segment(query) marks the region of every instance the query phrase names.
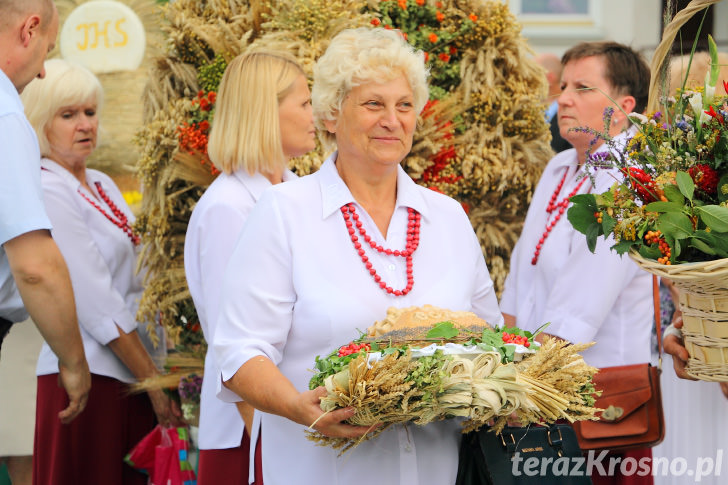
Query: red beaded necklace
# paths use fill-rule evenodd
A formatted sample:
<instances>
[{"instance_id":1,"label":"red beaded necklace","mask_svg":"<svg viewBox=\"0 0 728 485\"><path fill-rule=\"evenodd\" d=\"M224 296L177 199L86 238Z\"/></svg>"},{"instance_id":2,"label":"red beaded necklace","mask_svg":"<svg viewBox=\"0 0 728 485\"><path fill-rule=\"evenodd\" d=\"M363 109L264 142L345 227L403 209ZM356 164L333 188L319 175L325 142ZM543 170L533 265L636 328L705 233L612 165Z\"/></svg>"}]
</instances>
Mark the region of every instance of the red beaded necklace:
<instances>
[{"instance_id":1,"label":"red beaded necklace","mask_svg":"<svg viewBox=\"0 0 728 485\"><path fill-rule=\"evenodd\" d=\"M559 202L557 202L558 197L563 186L569 171L568 166L560 182L551 197L546 209L546 213L550 214L558 209L558 211L551 222L547 222L545 230L536 247L531 263L532 265L536 265L538 260L541 249L545 241L553 228L560 219L569 204L569 199L576 194L588 177L584 177L571 192L571 193Z\"/></svg>"},{"instance_id":2,"label":"red beaded necklace","mask_svg":"<svg viewBox=\"0 0 728 485\"><path fill-rule=\"evenodd\" d=\"M352 242L367 270L381 289L396 296L403 296L409 293L414 285L412 256L419 244L419 239L421 215L412 208L408 208L408 221L406 243L405 250L396 250L386 249L374 242L364 229L353 203L349 203L341 207L341 211ZM401 290L395 290L384 282L371 263L358 239L357 230L364 240L375 250L381 253L398 257L404 257L406 262L407 286Z\"/></svg>"},{"instance_id":3,"label":"red beaded necklace","mask_svg":"<svg viewBox=\"0 0 728 485\"><path fill-rule=\"evenodd\" d=\"M78 192L81 196L100 212L110 221L125 232L135 246L139 244L140 240L139 236L134 233L133 230L129 224L127 216L120 210L118 208L102 189L100 182L95 182L96 189L102 199L108 206L111 210L116 218L115 219L110 215L98 204L79 189Z\"/></svg>"}]
</instances>

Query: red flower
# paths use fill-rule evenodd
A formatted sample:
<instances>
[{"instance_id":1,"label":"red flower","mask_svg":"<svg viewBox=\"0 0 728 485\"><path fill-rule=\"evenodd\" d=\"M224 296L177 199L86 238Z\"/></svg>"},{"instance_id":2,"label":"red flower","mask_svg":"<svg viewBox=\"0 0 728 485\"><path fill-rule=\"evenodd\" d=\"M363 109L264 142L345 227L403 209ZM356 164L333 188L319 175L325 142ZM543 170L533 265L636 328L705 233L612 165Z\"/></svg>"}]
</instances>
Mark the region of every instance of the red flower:
<instances>
[{"instance_id":1,"label":"red flower","mask_svg":"<svg viewBox=\"0 0 728 485\"><path fill-rule=\"evenodd\" d=\"M442 12L438 11L436 13L436 18L438 22L442 22L445 18L444 14Z\"/></svg>"},{"instance_id":2,"label":"red flower","mask_svg":"<svg viewBox=\"0 0 728 485\"><path fill-rule=\"evenodd\" d=\"M384 25L384 28L388 30L392 30L392 26L388 25Z\"/></svg>"},{"instance_id":3,"label":"red flower","mask_svg":"<svg viewBox=\"0 0 728 485\"><path fill-rule=\"evenodd\" d=\"M211 106L207 98L202 98L199 103L201 111L209 111L211 108Z\"/></svg>"},{"instance_id":4,"label":"red flower","mask_svg":"<svg viewBox=\"0 0 728 485\"><path fill-rule=\"evenodd\" d=\"M443 6L442 2L438 1L435 5L438 9L443 7Z\"/></svg>"},{"instance_id":5,"label":"red flower","mask_svg":"<svg viewBox=\"0 0 728 485\"><path fill-rule=\"evenodd\" d=\"M199 126L201 131L206 132L209 130L210 126L209 122L206 120L202 120L204 121L201 121Z\"/></svg>"},{"instance_id":6,"label":"red flower","mask_svg":"<svg viewBox=\"0 0 728 485\"><path fill-rule=\"evenodd\" d=\"M215 103L216 99L216 92L212 91L210 91L207 97L209 102L213 104Z\"/></svg>"},{"instance_id":7,"label":"red flower","mask_svg":"<svg viewBox=\"0 0 728 485\"><path fill-rule=\"evenodd\" d=\"M428 52L424 52L424 56L425 62L428 62L429 60L429 54Z\"/></svg>"},{"instance_id":8,"label":"red flower","mask_svg":"<svg viewBox=\"0 0 728 485\"><path fill-rule=\"evenodd\" d=\"M628 177L628 181L632 189L636 191L641 200L645 203L649 203L658 200L656 194L656 185L653 179L641 169L629 166L628 173L626 169L621 169Z\"/></svg>"},{"instance_id":9,"label":"red flower","mask_svg":"<svg viewBox=\"0 0 728 485\"><path fill-rule=\"evenodd\" d=\"M453 46L450 46L449 50L451 55L453 55L457 53L457 48Z\"/></svg>"},{"instance_id":10,"label":"red flower","mask_svg":"<svg viewBox=\"0 0 728 485\"><path fill-rule=\"evenodd\" d=\"M430 43L435 43L438 41L438 37L436 34L432 33L430 35L429 33L428 39Z\"/></svg>"},{"instance_id":11,"label":"red flower","mask_svg":"<svg viewBox=\"0 0 728 485\"><path fill-rule=\"evenodd\" d=\"M381 23L381 22L378 18L374 18L371 20L371 24L376 27L380 25Z\"/></svg>"},{"instance_id":12,"label":"red flower","mask_svg":"<svg viewBox=\"0 0 728 485\"><path fill-rule=\"evenodd\" d=\"M449 55L445 53L441 53L440 55L439 53L439 57L443 62L447 63L448 61L449 63L450 57Z\"/></svg>"},{"instance_id":13,"label":"red flower","mask_svg":"<svg viewBox=\"0 0 728 485\"><path fill-rule=\"evenodd\" d=\"M704 112L717 120L720 124L724 124L724 119L716 112L715 111L713 106L710 106L710 109Z\"/></svg>"},{"instance_id":14,"label":"red flower","mask_svg":"<svg viewBox=\"0 0 728 485\"><path fill-rule=\"evenodd\" d=\"M712 195L717 192L718 178L718 174L713 168L706 164L697 164L689 169L688 172L698 188L699 189L707 194Z\"/></svg>"},{"instance_id":15,"label":"red flower","mask_svg":"<svg viewBox=\"0 0 728 485\"><path fill-rule=\"evenodd\" d=\"M469 18L472 22L476 22L478 19L477 15L473 14L471 14L470 13Z\"/></svg>"},{"instance_id":16,"label":"red flower","mask_svg":"<svg viewBox=\"0 0 728 485\"><path fill-rule=\"evenodd\" d=\"M407 7L406 0L398 0L398 5L399 5L401 9L406 10Z\"/></svg>"},{"instance_id":17,"label":"red flower","mask_svg":"<svg viewBox=\"0 0 728 485\"><path fill-rule=\"evenodd\" d=\"M416 0L417 5L422 6L425 4L425 0Z\"/></svg>"}]
</instances>

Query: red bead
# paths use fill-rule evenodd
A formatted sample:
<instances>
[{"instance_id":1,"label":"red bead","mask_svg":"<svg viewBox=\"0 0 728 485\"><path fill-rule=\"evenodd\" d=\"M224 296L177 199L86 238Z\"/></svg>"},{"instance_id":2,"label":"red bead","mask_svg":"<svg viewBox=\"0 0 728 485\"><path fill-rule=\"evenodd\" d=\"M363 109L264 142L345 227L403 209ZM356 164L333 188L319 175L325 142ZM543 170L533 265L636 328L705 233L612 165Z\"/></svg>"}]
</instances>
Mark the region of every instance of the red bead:
<instances>
[{"instance_id":1,"label":"red bead","mask_svg":"<svg viewBox=\"0 0 728 485\"><path fill-rule=\"evenodd\" d=\"M417 212L408 207L408 226L406 246L404 250L398 250L386 249L375 243L363 228L355 209L354 205L350 203L340 208L353 244L370 274L378 285L389 294L399 296L406 295L412 289L414 282L412 275L412 260L411 256L418 246L419 240L419 226L421 217ZM387 255L406 258L407 274L407 286L402 290L395 290L387 285L377 273L372 264L368 259L364 250L360 244L350 221L350 217L356 221L355 225L359 233L362 237L374 250Z\"/></svg>"},{"instance_id":2,"label":"red bead","mask_svg":"<svg viewBox=\"0 0 728 485\"><path fill-rule=\"evenodd\" d=\"M531 264L534 265L537 263L541 248L553 228L560 219L569 203L569 199L576 194L586 180L585 176L576 186L569 195L565 197L562 201L556 202L568 174L568 166L561 180L553 194L546 208L546 212L550 214L552 212L558 207L560 211L554 217L546 226L543 235L539 240L539 243L537 244Z\"/></svg>"},{"instance_id":3,"label":"red bead","mask_svg":"<svg viewBox=\"0 0 728 485\"><path fill-rule=\"evenodd\" d=\"M138 245L141 239L135 234L128 222L128 217L116 207L102 188L100 182L96 182L95 186L100 197L112 211L116 219L112 218L101 206L87 196L79 189L77 190L79 194L95 208L103 214L108 220L121 229L130 239L134 245Z\"/></svg>"}]
</instances>

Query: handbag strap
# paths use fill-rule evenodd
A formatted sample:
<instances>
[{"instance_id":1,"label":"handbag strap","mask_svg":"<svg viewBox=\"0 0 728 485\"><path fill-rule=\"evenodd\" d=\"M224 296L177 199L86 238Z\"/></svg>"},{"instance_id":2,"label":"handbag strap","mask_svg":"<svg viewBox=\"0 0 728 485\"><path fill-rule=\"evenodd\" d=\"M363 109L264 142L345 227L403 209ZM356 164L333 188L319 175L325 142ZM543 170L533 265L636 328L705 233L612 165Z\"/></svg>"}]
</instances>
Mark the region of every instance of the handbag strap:
<instances>
[{"instance_id":1,"label":"handbag strap","mask_svg":"<svg viewBox=\"0 0 728 485\"><path fill-rule=\"evenodd\" d=\"M658 351L658 370L661 371L662 361L662 341L661 318L660 300L659 285L657 276L653 274L652 276L653 284L653 292L654 314L656 332Z\"/></svg>"}]
</instances>

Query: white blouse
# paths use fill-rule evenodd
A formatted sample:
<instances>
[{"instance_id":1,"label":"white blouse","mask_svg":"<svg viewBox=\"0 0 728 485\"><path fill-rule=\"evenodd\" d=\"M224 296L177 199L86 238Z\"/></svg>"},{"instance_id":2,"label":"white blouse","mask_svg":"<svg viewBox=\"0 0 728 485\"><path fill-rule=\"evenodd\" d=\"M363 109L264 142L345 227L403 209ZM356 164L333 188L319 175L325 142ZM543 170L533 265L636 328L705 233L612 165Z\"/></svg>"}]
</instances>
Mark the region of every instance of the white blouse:
<instances>
[{"instance_id":1,"label":"white blouse","mask_svg":"<svg viewBox=\"0 0 728 485\"><path fill-rule=\"evenodd\" d=\"M85 350L91 373L111 377L130 384L137 380L106 344L119 337L117 326L127 333L137 329L148 350L158 362L166 352L161 327L157 327L161 343L155 351L146 335L146 324L137 325L136 314L142 293L142 277L136 270L138 251L126 233L86 200L78 191L83 193L113 217L113 213L96 193L95 183L100 182L103 190L113 202L127 217L130 225L135 219L118 188L108 175L93 169L86 169L86 179L94 194L89 193L72 174L56 162L44 158L41 162L41 177L47 214L53 225L52 234L68 266L75 297L78 321ZM37 375L58 373L58 359L45 342L38 360Z\"/></svg>"},{"instance_id":2,"label":"white blouse","mask_svg":"<svg viewBox=\"0 0 728 485\"><path fill-rule=\"evenodd\" d=\"M556 155L548 164L533 195L522 232L511 256L509 273L500 302L502 312L516 316L516 325L520 328L532 331L547 322L551 322L546 332L576 343L596 341L595 345L582 353L589 365L600 367L650 362L650 329L654 326L651 276L640 268L626 255L621 257L609 248L614 244L613 238L599 237L594 254L589 251L585 236L572 227L565 212L545 240L536 265L532 265L536 245L543 236L546 225L555 218L547 214L546 208L564 173L568 174L557 200L567 197L577 185L584 169L578 168L576 149L570 149ZM577 193L601 193L607 190L621 177L617 171L601 169L596 172L594 188L588 178ZM607 150L604 145L598 151Z\"/></svg>"},{"instance_id":3,"label":"white blouse","mask_svg":"<svg viewBox=\"0 0 728 485\"><path fill-rule=\"evenodd\" d=\"M244 425L235 405L224 402L216 397L220 371L215 361L212 344L215 333L224 273L241 230L250 212L265 189L271 186L271 182L259 173L251 175L242 169L232 174L220 174L207 189L197 203L190 219L185 240L184 257L187 282L208 347L205 359L205 366L200 408L199 449L225 449L240 446ZM291 180L296 177L291 171L284 171L283 181Z\"/></svg>"},{"instance_id":4,"label":"white blouse","mask_svg":"<svg viewBox=\"0 0 728 485\"><path fill-rule=\"evenodd\" d=\"M429 304L456 310L471 310L495 326L503 322L481 249L468 218L459 203L443 195L416 185L400 167L398 172L396 205L385 239L369 216L356 202L336 170L334 153L315 174L269 188L254 208L231 257L224 284L218 328L214 340L214 352L226 381L250 358L263 354L272 360L299 391L307 390L315 359L359 336L360 332L385 316L387 308ZM335 485L372 484L454 484L461 428L453 419L424 426L395 426L340 457L330 448L317 446L305 438L305 427L278 416L262 412L262 454L265 485L319 482ZM374 282L353 245L339 208L353 202L367 233L379 244L396 250L405 248L408 206L422 214L420 243L413 257L414 287L407 296L397 297L386 293ZM404 258L379 254L367 248L366 252L379 275L390 286L399 290L407 285Z\"/></svg>"}]
</instances>

